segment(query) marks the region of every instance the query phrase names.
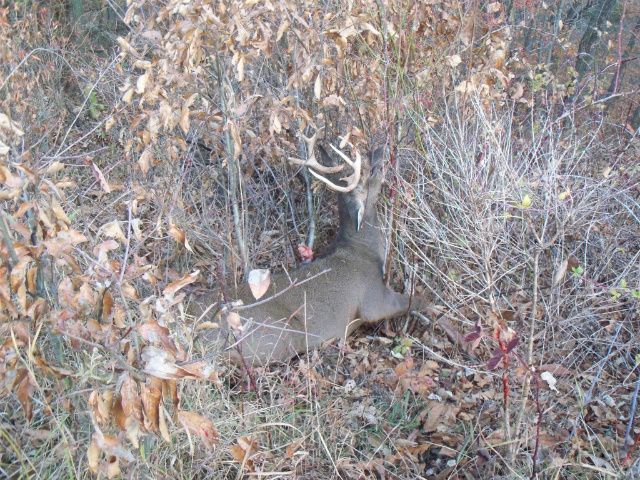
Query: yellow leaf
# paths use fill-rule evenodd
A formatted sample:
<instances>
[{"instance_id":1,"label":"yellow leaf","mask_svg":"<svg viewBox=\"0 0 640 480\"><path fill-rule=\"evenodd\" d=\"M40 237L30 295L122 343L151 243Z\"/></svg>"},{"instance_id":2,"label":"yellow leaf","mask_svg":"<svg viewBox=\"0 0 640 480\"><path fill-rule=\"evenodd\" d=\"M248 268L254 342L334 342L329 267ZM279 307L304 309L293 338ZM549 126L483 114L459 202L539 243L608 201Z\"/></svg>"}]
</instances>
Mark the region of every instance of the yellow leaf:
<instances>
[{"instance_id":1,"label":"yellow leaf","mask_svg":"<svg viewBox=\"0 0 640 480\"><path fill-rule=\"evenodd\" d=\"M522 199L521 204L520 203L521 208L527 209L531 207L532 203L532 199L530 195L526 193Z\"/></svg>"},{"instance_id":2,"label":"yellow leaf","mask_svg":"<svg viewBox=\"0 0 640 480\"><path fill-rule=\"evenodd\" d=\"M568 189L562 192L558 195L558 199L561 201L563 201L569 197L571 193L571 191L572 190Z\"/></svg>"}]
</instances>

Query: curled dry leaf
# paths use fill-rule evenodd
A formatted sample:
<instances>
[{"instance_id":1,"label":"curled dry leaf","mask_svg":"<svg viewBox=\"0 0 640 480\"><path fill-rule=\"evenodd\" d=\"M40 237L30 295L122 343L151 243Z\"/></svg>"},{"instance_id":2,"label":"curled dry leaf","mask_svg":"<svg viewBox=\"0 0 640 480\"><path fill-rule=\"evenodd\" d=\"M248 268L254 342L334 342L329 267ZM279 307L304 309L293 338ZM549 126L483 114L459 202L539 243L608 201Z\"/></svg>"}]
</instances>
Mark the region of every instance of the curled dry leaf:
<instances>
[{"instance_id":1,"label":"curled dry leaf","mask_svg":"<svg viewBox=\"0 0 640 480\"><path fill-rule=\"evenodd\" d=\"M152 151L152 147L149 146L144 150L138 160L138 165L144 175L146 175L154 162L154 159Z\"/></svg>"},{"instance_id":2,"label":"curled dry leaf","mask_svg":"<svg viewBox=\"0 0 640 480\"><path fill-rule=\"evenodd\" d=\"M255 269L251 270L248 276L248 283L251 291L255 299L258 300L266 293L269 287L271 279L270 276L270 271L267 269Z\"/></svg>"},{"instance_id":3,"label":"curled dry leaf","mask_svg":"<svg viewBox=\"0 0 640 480\"><path fill-rule=\"evenodd\" d=\"M124 415L128 418L133 418L139 421L142 421L142 402L139 394L138 385L136 381L132 379L130 375L125 373L120 392L122 408Z\"/></svg>"},{"instance_id":4,"label":"curled dry leaf","mask_svg":"<svg viewBox=\"0 0 640 480\"><path fill-rule=\"evenodd\" d=\"M96 441L92 440L87 450L87 459L89 468L92 473L97 474L100 464L100 457L101 451Z\"/></svg>"},{"instance_id":5,"label":"curled dry leaf","mask_svg":"<svg viewBox=\"0 0 640 480\"><path fill-rule=\"evenodd\" d=\"M94 390L90 395L88 403L92 410L93 415L98 424L105 425L110 422L113 416L112 410L113 404L113 392L108 390L103 392L101 394Z\"/></svg>"},{"instance_id":6,"label":"curled dry leaf","mask_svg":"<svg viewBox=\"0 0 640 480\"><path fill-rule=\"evenodd\" d=\"M110 185L109 184L100 168L93 162L91 162L92 167L95 174L100 184L102 189L107 193L111 193L112 190Z\"/></svg>"},{"instance_id":7,"label":"curled dry leaf","mask_svg":"<svg viewBox=\"0 0 640 480\"><path fill-rule=\"evenodd\" d=\"M32 395L34 383L31 375L27 369L19 369L13 382L13 389L21 405L27 421L31 420L33 413Z\"/></svg>"},{"instance_id":8,"label":"curled dry leaf","mask_svg":"<svg viewBox=\"0 0 640 480\"><path fill-rule=\"evenodd\" d=\"M160 348L152 346L148 346L143 349L141 357L145 364L144 372L148 374L161 379L174 379L178 378L178 369L176 365L174 355Z\"/></svg>"},{"instance_id":9,"label":"curled dry leaf","mask_svg":"<svg viewBox=\"0 0 640 480\"><path fill-rule=\"evenodd\" d=\"M160 403L162 396L162 380L154 377L148 377L146 383L140 385L141 389L141 397L144 415L144 426L146 430L153 432L157 432L159 428L159 422L160 418L159 414L160 408Z\"/></svg>"},{"instance_id":10,"label":"curled dry leaf","mask_svg":"<svg viewBox=\"0 0 640 480\"><path fill-rule=\"evenodd\" d=\"M230 446L230 452L237 463L244 465L245 469L252 473L255 470L254 463L251 457L258 452L258 446L257 442L249 437L239 437L236 444Z\"/></svg>"},{"instance_id":11,"label":"curled dry leaf","mask_svg":"<svg viewBox=\"0 0 640 480\"><path fill-rule=\"evenodd\" d=\"M560 284L564 277L567 271L568 267L568 258L565 258L561 263L556 272L553 279L552 286L556 286Z\"/></svg>"},{"instance_id":12,"label":"curled dry leaf","mask_svg":"<svg viewBox=\"0 0 640 480\"><path fill-rule=\"evenodd\" d=\"M175 355L177 351L176 347L173 341L170 337L170 332L168 328L159 324L156 320L150 319L142 323L138 328L138 333L147 341L155 345L161 346L168 351Z\"/></svg>"},{"instance_id":13,"label":"curled dry leaf","mask_svg":"<svg viewBox=\"0 0 640 480\"><path fill-rule=\"evenodd\" d=\"M104 225L100 228L100 232L107 237L112 238L122 243L126 243L126 237L120 225L120 221L114 220Z\"/></svg>"},{"instance_id":14,"label":"curled dry leaf","mask_svg":"<svg viewBox=\"0 0 640 480\"><path fill-rule=\"evenodd\" d=\"M184 411L179 411L177 415L179 421L188 432L200 438L207 448L215 448L219 439L219 434L212 421L207 418L192 412Z\"/></svg>"},{"instance_id":15,"label":"curled dry leaf","mask_svg":"<svg viewBox=\"0 0 640 480\"><path fill-rule=\"evenodd\" d=\"M193 251L183 230L179 229L175 225L171 224L169 228L169 235L178 243L182 245L189 251L193 253Z\"/></svg>"},{"instance_id":16,"label":"curled dry leaf","mask_svg":"<svg viewBox=\"0 0 640 480\"><path fill-rule=\"evenodd\" d=\"M186 286L196 281L199 274L199 270L198 270L186 275L179 279L175 281L170 283L163 291L163 295L167 300L171 300L177 292Z\"/></svg>"}]
</instances>

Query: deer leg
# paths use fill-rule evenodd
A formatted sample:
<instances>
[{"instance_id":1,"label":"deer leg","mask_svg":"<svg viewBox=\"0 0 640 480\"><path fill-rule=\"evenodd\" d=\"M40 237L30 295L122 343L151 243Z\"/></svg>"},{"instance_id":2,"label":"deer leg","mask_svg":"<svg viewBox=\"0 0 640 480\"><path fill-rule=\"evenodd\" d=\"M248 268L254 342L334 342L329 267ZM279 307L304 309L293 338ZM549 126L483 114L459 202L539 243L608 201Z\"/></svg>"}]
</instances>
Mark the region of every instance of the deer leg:
<instances>
[{"instance_id":1,"label":"deer leg","mask_svg":"<svg viewBox=\"0 0 640 480\"><path fill-rule=\"evenodd\" d=\"M371 294L366 297L360 309L360 315L363 320L368 323L375 322L395 317L406 313L411 305L410 297L393 291L383 285L377 295Z\"/></svg>"}]
</instances>

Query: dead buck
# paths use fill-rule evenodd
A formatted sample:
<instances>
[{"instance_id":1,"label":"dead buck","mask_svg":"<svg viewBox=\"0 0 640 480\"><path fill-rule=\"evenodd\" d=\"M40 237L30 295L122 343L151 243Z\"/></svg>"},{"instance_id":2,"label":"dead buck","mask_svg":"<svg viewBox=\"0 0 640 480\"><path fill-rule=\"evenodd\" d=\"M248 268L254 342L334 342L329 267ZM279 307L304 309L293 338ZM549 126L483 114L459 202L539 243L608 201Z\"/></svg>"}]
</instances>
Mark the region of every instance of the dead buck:
<instances>
[{"instance_id":1,"label":"dead buck","mask_svg":"<svg viewBox=\"0 0 640 480\"><path fill-rule=\"evenodd\" d=\"M308 166L314 176L338 192L339 231L331 253L287 274L273 274L267 293L256 302L247 283L240 288L238 298L244 304L236 309L241 319L240 325L236 314L231 314L236 321L215 331L214 338L209 339L227 352L235 363L257 366L275 362L286 361L295 355L306 353L331 338L344 338L363 323L377 322L406 313L411 306L418 309L426 306L426 302L390 290L383 281L384 241L380 230L376 205L382 183L382 149L375 150L366 162L357 153L353 161L331 144L332 149L351 167L353 173L344 179L346 186L338 185L319 173L335 174L344 167L320 164L315 158L314 149L317 133L312 138L305 138L310 156L307 160L289 159L293 163ZM194 300L189 309L193 315L202 317L215 301L215 296ZM332 161L324 150L320 148L324 163Z\"/></svg>"}]
</instances>

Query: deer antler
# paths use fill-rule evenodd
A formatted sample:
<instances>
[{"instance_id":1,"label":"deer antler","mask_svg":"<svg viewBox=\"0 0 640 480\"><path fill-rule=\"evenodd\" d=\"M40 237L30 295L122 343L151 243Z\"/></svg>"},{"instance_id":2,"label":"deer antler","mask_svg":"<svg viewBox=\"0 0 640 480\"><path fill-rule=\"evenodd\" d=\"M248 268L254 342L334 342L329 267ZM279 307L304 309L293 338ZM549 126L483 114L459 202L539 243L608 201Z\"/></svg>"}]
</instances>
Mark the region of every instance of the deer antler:
<instances>
[{"instance_id":1,"label":"deer antler","mask_svg":"<svg viewBox=\"0 0 640 480\"><path fill-rule=\"evenodd\" d=\"M310 137L302 136L303 139L307 146L307 150L309 158L305 160L289 157L289 161L297 165L307 166L313 176L324 183L333 190L339 192L348 193L355 189L359 182L361 174L361 169L362 161L359 153L356 149L356 159L353 161L346 155L332 144L330 146L353 170L353 174L340 179L347 182L347 186L343 186L337 185L317 172L328 174L343 171L344 165L332 166L327 166L319 163L315 157L315 144L317 140L318 130L314 135Z\"/></svg>"},{"instance_id":2,"label":"deer antler","mask_svg":"<svg viewBox=\"0 0 640 480\"><path fill-rule=\"evenodd\" d=\"M353 170L353 174L340 179L347 182L347 186L343 186L337 185L319 174L310 169L310 171L314 177L321 181L334 191L346 193L350 192L356 188L359 182L361 174L361 169L362 161L359 153L356 149L355 156L355 160L353 161L346 155L332 144L328 144L345 162L351 166Z\"/></svg>"},{"instance_id":3,"label":"deer antler","mask_svg":"<svg viewBox=\"0 0 640 480\"><path fill-rule=\"evenodd\" d=\"M315 157L315 145L319 131L319 129L313 136L309 137L302 135L302 140L306 143L308 159L307 160L303 160L293 157L289 157L289 161L294 164L299 165L307 166L308 168L312 168L323 173L336 173L342 170L344 167L343 165L333 166L326 166L319 163Z\"/></svg>"}]
</instances>

